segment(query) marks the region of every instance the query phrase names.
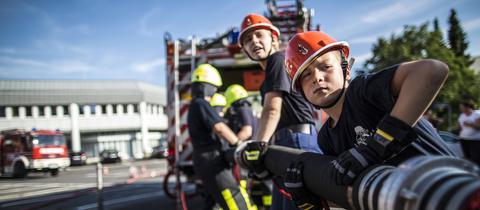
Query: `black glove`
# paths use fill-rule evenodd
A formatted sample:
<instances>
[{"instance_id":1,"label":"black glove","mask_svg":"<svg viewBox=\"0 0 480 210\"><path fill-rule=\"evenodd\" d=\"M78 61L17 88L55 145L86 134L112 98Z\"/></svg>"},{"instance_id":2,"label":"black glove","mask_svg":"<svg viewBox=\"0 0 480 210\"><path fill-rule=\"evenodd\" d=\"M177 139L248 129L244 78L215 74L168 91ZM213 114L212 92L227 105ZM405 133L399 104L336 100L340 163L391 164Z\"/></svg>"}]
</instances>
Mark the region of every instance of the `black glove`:
<instances>
[{"instance_id":1,"label":"black glove","mask_svg":"<svg viewBox=\"0 0 480 210\"><path fill-rule=\"evenodd\" d=\"M417 138L416 132L414 130L411 126L396 118L389 115L386 115L381 121L378 126L376 132L373 136L373 138L369 139L367 142L368 147L372 148L382 159L387 159L401 151Z\"/></svg>"},{"instance_id":2,"label":"black glove","mask_svg":"<svg viewBox=\"0 0 480 210\"><path fill-rule=\"evenodd\" d=\"M267 143L259 141L253 141L248 143L245 147L243 159L249 171L249 176L255 179L262 180L266 179L270 177L271 177L271 173L265 168L264 163L264 156L266 152L268 147Z\"/></svg>"},{"instance_id":3,"label":"black glove","mask_svg":"<svg viewBox=\"0 0 480 210\"><path fill-rule=\"evenodd\" d=\"M322 200L311 193L304 187L303 176L303 162L299 160L292 162L287 169L284 181L285 191L291 195L292 200L299 209L308 210L319 210L323 209Z\"/></svg>"},{"instance_id":4,"label":"black glove","mask_svg":"<svg viewBox=\"0 0 480 210\"><path fill-rule=\"evenodd\" d=\"M382 162L382 159L370 148L364 145L359 145L359 146L344 152L337 158L331 162L334 166L333 175L338 185L348 185L352 184L358 174L362 172L366 168L371 165L377 164Z\"/></svg>"},{"instance_id":5,"label":"black glove","mask_svg":"<svg viewBox=\"0 0 480 210\"><path fill-rule=\"evenodd\" d=\"M371 165L380 163L401 151L413 141L417 137L415 132L412 127L400 120L389 115L386 115L379 124L375 134L373 135L367 140L366 145L361 145L344 152L336 159L332 161L332 163L335 169L333 172L337 184L349 185L352 184L356 176L366 168Z\"/></svg>"}]
</instances>

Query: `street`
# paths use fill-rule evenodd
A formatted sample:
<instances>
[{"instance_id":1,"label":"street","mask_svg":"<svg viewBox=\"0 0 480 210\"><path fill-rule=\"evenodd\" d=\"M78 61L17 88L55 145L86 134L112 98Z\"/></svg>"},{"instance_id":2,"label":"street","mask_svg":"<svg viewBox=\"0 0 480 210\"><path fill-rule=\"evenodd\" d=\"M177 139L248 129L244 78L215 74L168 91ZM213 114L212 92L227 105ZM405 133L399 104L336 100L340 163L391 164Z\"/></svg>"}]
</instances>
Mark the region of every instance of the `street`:
<instances>
[{"instance_id":1,"label":"street","mask_svg":"<svg viewBox=\"0 0 480 210\"><path fill-rule=\"evenodd\" d=\"M88 166L71 167L65 171L61 171L58 177L52 177L48 174L36 173L31 173L24 179L0 178L0 209L93 209L97 209L97 205L98 193L96 187L96 165L86 165ZM115 164L104 164L105 167L103 171L104 175L103 203L104 209L130 209L134 208L149 209L174 209L174 201L166 197L163 191L162 186L163 176L167 170L167 164L165 160L155 159L132 162L125 161Z\"/></svg>"}]
</instances>

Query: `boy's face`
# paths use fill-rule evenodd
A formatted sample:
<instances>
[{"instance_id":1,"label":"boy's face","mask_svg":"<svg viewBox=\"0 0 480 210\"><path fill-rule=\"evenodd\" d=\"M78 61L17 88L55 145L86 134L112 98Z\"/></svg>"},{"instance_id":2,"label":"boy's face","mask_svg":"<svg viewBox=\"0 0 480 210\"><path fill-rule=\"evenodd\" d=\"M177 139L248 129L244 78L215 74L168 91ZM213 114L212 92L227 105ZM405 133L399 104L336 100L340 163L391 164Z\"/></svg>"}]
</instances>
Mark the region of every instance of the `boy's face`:
<instances>
[{"instance_id":1,"label":"boy's face","mask_svg":"<svg viewBox=\"0 0 480 210\"><path fill-rule=\"evenodd\" d=\"M300 77L301 86L305 96L310 103L319 106L324 106L333 102L341 91L343 83L343 77L341 65L341 57L339 51L330 51L320 56L304 70ZM346 80L350 79L349 70L347 70Z\"/></svg>"},{"instance_id":2,"label":"boy's face","mask_svg":"<svg viewBox=\"0 0 480 210\"><path fill-rule=\"evenodd\" d=\"M270 31L265 29L257 29L255 30L251 30L246 33L242 39L242 44L243 48L253 59L260 60L267 58L272 48L272 35Z\"/></svg>"}]
</instances>

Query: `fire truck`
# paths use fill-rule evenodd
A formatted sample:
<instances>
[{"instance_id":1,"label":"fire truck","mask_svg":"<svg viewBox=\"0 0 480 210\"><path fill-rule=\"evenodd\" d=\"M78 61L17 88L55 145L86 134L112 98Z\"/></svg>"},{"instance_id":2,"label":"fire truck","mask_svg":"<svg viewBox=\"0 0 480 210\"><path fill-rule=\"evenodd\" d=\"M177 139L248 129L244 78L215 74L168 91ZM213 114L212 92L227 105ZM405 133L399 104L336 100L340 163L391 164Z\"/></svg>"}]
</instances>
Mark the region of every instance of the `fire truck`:
<instances>
[{"instance_id":1,"label":"fire truck","mask_svg":"<svg viewBox=\"0 0 480 210\"><path fill-rule=\"evenodd\" d=\"M18 178L23 178L30 172L49 172L53 176L57 176L60 169L70 166L70 161L65 137L63 133L59 131L43 130L36 130L28 131L17 129L5 130L0 133L0 174L3 176L12 176Z\"/></svg>"}]
</instances>

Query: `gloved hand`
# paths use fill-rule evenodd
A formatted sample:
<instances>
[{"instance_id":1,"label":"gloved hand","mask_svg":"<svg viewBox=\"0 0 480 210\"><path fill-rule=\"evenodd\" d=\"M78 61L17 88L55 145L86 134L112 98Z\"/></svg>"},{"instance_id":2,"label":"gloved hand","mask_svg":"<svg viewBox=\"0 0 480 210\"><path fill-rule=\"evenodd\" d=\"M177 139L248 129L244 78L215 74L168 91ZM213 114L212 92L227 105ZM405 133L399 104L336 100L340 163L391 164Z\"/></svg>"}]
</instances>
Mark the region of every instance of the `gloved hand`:
<instances>
[{"instance_id":1,"label":"gloved hand","mask_svg":"<svg viewBox=\"0 0 480 210\"><path fill-rule=\"evenodd\" d=\"M336 159L332 161L332 163L335 169L333 173L337 184L349 185L352 184L356 176L366 168L371 165L380 163L401 151L413 141L417 138L416 134L412 127L400 120L389 115L386 115L379 124L377 129L374 135L367 139L366 145L361 145L344 152Z\"/></svg>"},{"instance_id":2,"label":"gloved hand","mask_svg":"<svg viewBox=\"0 0 480 210\"><path fill-rule=\"evenodd\" d=\"M299 160L292 162L287 169L284 181L285 191L291 195L292 200L299 209L308 210L320 210L324 208L322 204L321 199L312 194L305 188L303 180L303 162Z\"/></svg>"},{"instance_id":3,"label":"gloved hand","mask_svg":"<svg viewBox=\"0 0 480 210\"><path fill-rule=\"evenodd\" d=\"M382 159L371 149L364 145L359 145L359 146L344 152L337 158L331 162L334 166L333 175L338 185L348 185L352 184L358 174L359 174L366 168L371 165L377 164L382 162Z\"/></svg>"},{"instance_id":4,"label":"gloved hand","mask_svg":"<svg viewBox=\"0 0 480 210\"><path fill-rule=\"evenodd\" d=\"M381 121L378 126L376 132L371 139L367 140L367 146L371 148L383 159L387 159L401 151L417 138L417 134L411 126L396 118L389 115L386 115Z\"/></svg>"},{"instance_id":5,"label":"gloved hand","mask_svg":"<svg viewBox=\"0 0 480 210\"><path fill-rule=\"evenodd\" d=\"M266 152L268 147L267 143L259 141L252 141L248 143L247 144L244 149L244 155L243 157L245 164L249 170L249 176L256 179L261 180L269 178L272 174L265 168L264 163L264 156Z\"/></svg>"}]
</instances>

